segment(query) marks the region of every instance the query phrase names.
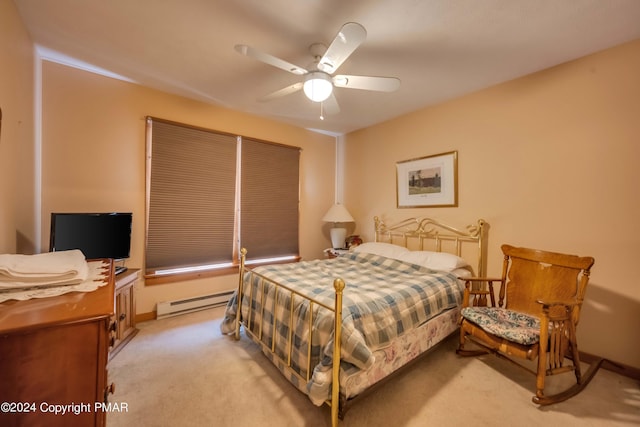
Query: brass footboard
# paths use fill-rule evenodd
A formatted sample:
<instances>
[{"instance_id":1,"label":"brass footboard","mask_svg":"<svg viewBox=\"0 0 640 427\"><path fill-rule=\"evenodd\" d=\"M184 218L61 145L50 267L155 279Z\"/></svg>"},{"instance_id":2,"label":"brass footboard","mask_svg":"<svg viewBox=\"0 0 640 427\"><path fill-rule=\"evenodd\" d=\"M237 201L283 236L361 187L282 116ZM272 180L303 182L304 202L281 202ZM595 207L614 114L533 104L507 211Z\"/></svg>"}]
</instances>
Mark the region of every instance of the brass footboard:
<instances>
[{"instance_id":1,"label":"brass footboard","mask_svg":"<svg viewBox=\"0 0 640 427\"><path fill-rule=\"evenodd\" d=\"M249 310L246 320L242 315L242 303L245 292L244 285L244 278L246 270L245 264L247 251L244 247L241 251L239 279L237 297L237 310L235 322L235 339L240 339L240 327L244 326L245 332L252 340L261 346L262 350L270 354L273 359L278 361L288 368L287 373L294 376L300 381L305 384L310 380L314 366L311 366L312 354L313 310L315 306L322 307L334 313L334 337L331 398L326 402L331 408L332 426L337 426L340 412L340 389L339 382L342 326L342 300L345 284L343 280L338 278L334 280L335 297L333 308L319 301L301 294L287 286L276 282L255 272L251 273L260 278L259 294L254 296L259 297L261 310L258 331L254 331L251 326L253 311ZM266 298L267 282L274 288L274 308L277 304L279 290L283 290L289 294L288 333L286 345L286 351L283 357L276 352L276 341L279 337L275 332L275 324L277 317L274 309L273 326L273 332L270 346L263 342L263 316L265 308L264 302ZM291 365L291 359L294 348L293 344L294 302L296 298L309 301L308 320L308 335L306 375L302 375L293 369ZM249 301L254 300L253 285L249 291Z\"/></svg>"}]
</instances>

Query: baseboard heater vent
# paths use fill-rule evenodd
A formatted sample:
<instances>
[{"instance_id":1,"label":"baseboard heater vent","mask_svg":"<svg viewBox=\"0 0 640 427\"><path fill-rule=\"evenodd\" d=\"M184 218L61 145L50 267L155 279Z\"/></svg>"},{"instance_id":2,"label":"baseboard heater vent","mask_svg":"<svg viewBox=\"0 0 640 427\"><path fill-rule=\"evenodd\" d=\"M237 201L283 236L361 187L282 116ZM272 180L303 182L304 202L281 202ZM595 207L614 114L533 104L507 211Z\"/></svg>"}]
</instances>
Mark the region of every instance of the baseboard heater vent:
<instances>
[{"instance_id":1,"label":"baseboard heater vent","mask_svg":"<svg viewBox=\"0 0 640 427\"><path fill-rule=\"evenodd\" d=\"M219 293L206 295L184 299L166 302L161 302L157 303L157 319L189 313L196 311L215 307L225 305L233 295L234 291L227 291Z\"/></svg>"}]
</instances>

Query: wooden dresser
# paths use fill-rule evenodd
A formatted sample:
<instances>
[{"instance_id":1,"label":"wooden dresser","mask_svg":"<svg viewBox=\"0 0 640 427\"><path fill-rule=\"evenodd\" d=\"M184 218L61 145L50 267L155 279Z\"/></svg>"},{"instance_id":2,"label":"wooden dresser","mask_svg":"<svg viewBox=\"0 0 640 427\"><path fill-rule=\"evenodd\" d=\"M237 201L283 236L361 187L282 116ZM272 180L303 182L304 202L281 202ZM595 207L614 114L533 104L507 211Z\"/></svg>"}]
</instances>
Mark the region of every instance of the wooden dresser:
<instances>
[{"instance_id":1,"label":"wooden dresser","mask_svg":"<svg viewBox=\"0 0 640 427\"><path fill-rule=\"evenodd\" d=\"M21 301L12 300L0 304L0 406L0 426L104 426L106 422L106 412L100 408L100 402L106 402L109 393L113 391L113 385L108 385L107 370L108 354L112 332L115 328L112 319L114 312L114 284L113 264L110 263L109 283L91 292L74 292L59 296ZM66 414L54 414L65 409Z\"/></svg>"}]
</instances>

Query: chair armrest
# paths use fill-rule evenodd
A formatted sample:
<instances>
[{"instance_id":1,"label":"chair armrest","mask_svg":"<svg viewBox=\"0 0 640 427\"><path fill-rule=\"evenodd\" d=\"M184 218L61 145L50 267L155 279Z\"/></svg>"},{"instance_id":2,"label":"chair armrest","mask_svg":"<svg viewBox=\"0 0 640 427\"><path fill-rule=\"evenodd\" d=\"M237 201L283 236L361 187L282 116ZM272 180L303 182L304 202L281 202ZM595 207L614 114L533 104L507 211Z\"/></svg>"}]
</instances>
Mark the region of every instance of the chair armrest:
<instances>
[{"instance_id":1,"label":"chair armrest","mask_svg":"<svg viewBox=\"0 0 640 427\"><path fill-rule=\"evenodd\" d=\"M491 303L491 306L496 307L493 285L493 281L502 282L502 278L474 277L460 277L459 279L465 281L465 287L463 297L462 307L470 307L470 296L475 296L473 305L487 306L487 295L489 295ZM487 282L488 286L488 290L482 289L472 289L470 285L474 282Z\"/></svg>"},{"instance_id":2,"label":"chair armrest","mask_svg":"<svg viewBox=\"0 0 640 427\"><path fill-rule=\"evenodd\" d=\"M575 327L578 321L580 307L580 303L576 300L556 301L552 301L536 300L537 303L542 305L542 312L540 318L540 342L545 344L542 348L546 350L547 341L554 342L554 336L560 336L575 341ZM551 344L551 349L556 348L562 348L562 346L557 347ZM551 350L555 354L558 350ZM560 357L557 353L554 357Z\"/></svg>"},{"instance_id":3,"label":"chair armrest","mask_svg":"<svg viewBox=\"0 0 640 427\"><path fill-rule=\"evenodd\" d=\"M564 322L570 319L573 319L574 328L578 320L580 304L577 300L553 301L536 300L537 303L542 305L542 312L540 317L541 323L541 339L543 339L546 333L543 334L543 330L548 331L548 325Z\"/></svg>"},{"instance_id":4,"label":"chair armrest","mask_svg":"<svg viewBox=\"0 0 640 427\"><path fill-rule=\"evenodd\" d=\"M580 304L579 303L579 302L574 300L560 301L552 301L536 300L536 303L540 304L544 307L548 308L554 306L561 306L572 307Z\"/></svg>"},{"instance_id":5,"label":"chair armrest","mask_svg":"<svg viewBox=\"0 0 640 427\"><path fill-rule=\"evenodd\" d=\"M459 280L465 280L465 292L468 290L472 294L486 294L488 291L479 290L475 290L471 289L471 284L474 282L488 282L491 292L493 292L493 282L501 282L503 279L499 278L475 277L458 277Z\"/></svg>"},{"instance_id":6,"label":"chair armrest","mask_svg":"<svg viewBox=\"0 0 640 427\"><path fill-rule=\"evenodd\" d=\"M503 279L499 278L498 278L478 277L458 277L459 280L463 280L466 282L470 282L487 281L489 282L500 281Z\"/></svg>"}]
</instances>

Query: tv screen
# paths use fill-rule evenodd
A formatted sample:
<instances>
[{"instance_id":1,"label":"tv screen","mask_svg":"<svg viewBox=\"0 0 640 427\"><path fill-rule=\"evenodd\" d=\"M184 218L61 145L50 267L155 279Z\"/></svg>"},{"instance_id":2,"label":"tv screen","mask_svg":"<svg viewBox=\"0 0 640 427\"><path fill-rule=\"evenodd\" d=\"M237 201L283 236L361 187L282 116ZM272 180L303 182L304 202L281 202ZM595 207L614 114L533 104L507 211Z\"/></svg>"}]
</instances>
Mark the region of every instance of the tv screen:
<instances>
[{"instance_id":1,"label":"tv screen","mask_svg":"<svg viewBox=\"0 0 640 427\"><path fill-rule=\"evenodd\" d=\"M110 258L118 260L128 258L130 254L132 213L51 213L50 251L59 251L75 249L81 250L87 259Z\"/></svg>"}]
</instances>

